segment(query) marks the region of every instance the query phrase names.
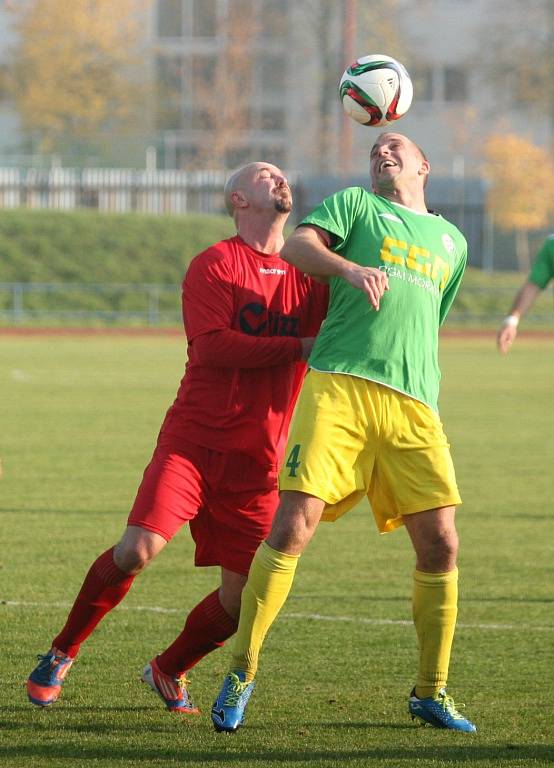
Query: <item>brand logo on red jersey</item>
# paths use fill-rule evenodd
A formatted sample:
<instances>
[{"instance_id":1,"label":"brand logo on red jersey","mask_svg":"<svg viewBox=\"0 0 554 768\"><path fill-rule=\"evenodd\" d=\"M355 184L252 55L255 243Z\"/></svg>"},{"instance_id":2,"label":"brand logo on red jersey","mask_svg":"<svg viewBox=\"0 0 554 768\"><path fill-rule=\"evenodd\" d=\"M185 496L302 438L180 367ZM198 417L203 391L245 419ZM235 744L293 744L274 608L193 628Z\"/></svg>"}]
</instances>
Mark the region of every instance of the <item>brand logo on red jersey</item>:
<instances>
[{"instance_id":1,"label":"brand logo on red jersey","mask_svg":"<svg viewBox=\"0 0 554 768\"><path fill-rule=\"evenodd\" d=\"M269 310L266 306L259 303L252 302L242 307L239 312L239 321L240 329L245 333L251 335L284 336L299 337L299 318L295 316L286 315L276 311Z\"/></svg>"}]
</instances>

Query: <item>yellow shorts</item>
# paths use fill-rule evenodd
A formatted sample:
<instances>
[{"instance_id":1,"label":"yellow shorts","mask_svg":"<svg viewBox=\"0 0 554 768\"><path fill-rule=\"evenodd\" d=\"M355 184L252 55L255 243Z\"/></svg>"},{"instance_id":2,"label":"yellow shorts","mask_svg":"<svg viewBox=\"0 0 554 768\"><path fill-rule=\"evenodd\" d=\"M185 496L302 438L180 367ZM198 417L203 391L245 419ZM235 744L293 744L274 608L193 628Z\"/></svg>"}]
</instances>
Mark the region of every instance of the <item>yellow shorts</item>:
<instances>
[{"instance_id":1,"label":"yellow shorts","mask_svg":"<svg viewBox=\"0 0 554 768\"><path fill-rule=\"evenodd\" d=\"M326 504L322 520L335 520L354 506L367 494L379 530L385 533L403 524L402 515L461 503L448 443L438 416L430 407L410 397L378 383L344 374L322 373L311 370L306 377L297 403L286 450L286 457L279 479L280 490L300 491L324 500Z\"/></svg>"}]
</instances>

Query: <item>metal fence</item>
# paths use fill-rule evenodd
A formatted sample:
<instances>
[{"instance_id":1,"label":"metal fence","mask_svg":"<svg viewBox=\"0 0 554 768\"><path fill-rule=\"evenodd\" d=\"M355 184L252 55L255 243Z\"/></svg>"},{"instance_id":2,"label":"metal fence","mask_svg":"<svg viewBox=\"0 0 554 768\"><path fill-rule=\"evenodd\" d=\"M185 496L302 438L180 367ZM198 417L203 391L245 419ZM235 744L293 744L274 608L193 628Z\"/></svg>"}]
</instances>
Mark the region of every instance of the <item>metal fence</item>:
<instances>
[{"instance_id":1,"label":"metal fence","mask_svg":"<svg viewBox=\"0 0 554 768\"><path fill-rule=\"evenodd\" d=\"M123 213L132 211L156 214L183 214L189 212L211 213L223 211L224 207L222 191L226 173L215 171L144 170L119 169L21 168L2 168L0 170L0 208L20 208L70 210L81 208L90 208L105 212Z\"/></svg>"},{"instance_id":2,"label":"metal fence","mask_svg":"<svg viewBox=\"0 0 554 768\"><path fill-rule=\"evenodd\" d=\"M157 284L15 283L0 283L0 324L7 326L55 325L60 326L105 326L110 325L152 327L177 326L181 324L181 299L180 286ZM463 286L449 315L449 323L467 326L484 326L496 324L506 314L514 295L514 287L492 285L486 286ZM537 300L525 321L526 326L554 330L553 293L547 289Z\"/></svg>"},{"instance_id":3,"label":"metal fence","mask_svg":"<svg viewBox=\"0 0 554 768\"><path fill-rule=\"evenodd\" d=\"M136 212L154 214L180 215L190 213L224 213L223 189L227 171L143 170L110 168L42 168L0 167L0 209L19 208L62 210L90 209L111 213ZM497 231L486 214L484 200L484 183L479 179L432 178L426 195L429 204L463 231L468 242L469 264L488 271L522 269L515 251L514 238ZM326 196L347 185L368 186L367 174L346 179L336 176L301 178L293 171L288 177L294 187L295 205L290 223L297 222ZM537 232L535 239L538 243L545 233Z\"/></svg>"},{"instance_id":4,"label":"metal fence","mask_svg":"<svg viewBox=\"0 0 554 768\"><path fill-rule=\"evenodd\" d=\"M12 326L40 324L76 325L136 325L152 327L177 325L181 323L180 286L153 284L14 283L0 283L0 323Z\"/></svg>"}]
</instances>

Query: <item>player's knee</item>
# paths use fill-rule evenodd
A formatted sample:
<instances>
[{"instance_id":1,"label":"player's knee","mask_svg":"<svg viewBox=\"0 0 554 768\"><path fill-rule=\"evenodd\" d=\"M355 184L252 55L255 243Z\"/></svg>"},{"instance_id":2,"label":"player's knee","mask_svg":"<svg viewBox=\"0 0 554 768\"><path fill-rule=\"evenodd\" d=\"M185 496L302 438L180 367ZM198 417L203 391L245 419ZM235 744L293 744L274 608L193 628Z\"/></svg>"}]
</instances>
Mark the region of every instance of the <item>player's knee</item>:
<instances>
[{"instance_id":1,"label":"player's knee","mask_svg":"<svg viewBox=\"0 0 554 768\"><path fill-rule=\"evenodd\" d=\"M144 569L168 542L160 535L137 526L128 526L119 542L114 549L114 563L123 571L131 575L135 575Z\"/></svg>"},{"instance_id":2,"label":"player's knee","mask_svg":"<svg viewBox=\"0 0 554 768\"><path fill-rule=\"evenodd\" d=\"M425 570L437 572L452 570L456 565L458 550L458 537L455 529L438 531L431 535L419 554L418 559L420 566Z\"/></svg>"},{"instance_id":3,"label":"player's knee","mask_svg":"<svg viewBox=\"0 0 554 768\"><path fill-rule=\"evenodd\" d=\"M242 590L238 591L220 588L219 597L220 602L225 611L230 617L236 621L238 621L240 614Z\"/></svg>"},{"instance_id":4,"label":"player's knee","mask_svg":"<svg viewBox=\"0 0 554 768\"><path fill-rule=\"evenodd\" d=\"M316 529L320 519L324 504L319 500L301 493L287 492L282 495L281 502L274 521L268 543L274 548L282 552L299 553L307 546Z\"/></svg>"},{"instance_id":5,"label":"player's knee","mask_svg":"<svg viewBox=\"0 0 554 768\"><path fill-rule=\"evenodd\" d=\"M149 546L147 541L135 541L129 542L124 539L114 548L114 561L118 568L124 572L133 575L137 574L147 566L155 556L156 552Z\"/></svg>"}]
</instances>

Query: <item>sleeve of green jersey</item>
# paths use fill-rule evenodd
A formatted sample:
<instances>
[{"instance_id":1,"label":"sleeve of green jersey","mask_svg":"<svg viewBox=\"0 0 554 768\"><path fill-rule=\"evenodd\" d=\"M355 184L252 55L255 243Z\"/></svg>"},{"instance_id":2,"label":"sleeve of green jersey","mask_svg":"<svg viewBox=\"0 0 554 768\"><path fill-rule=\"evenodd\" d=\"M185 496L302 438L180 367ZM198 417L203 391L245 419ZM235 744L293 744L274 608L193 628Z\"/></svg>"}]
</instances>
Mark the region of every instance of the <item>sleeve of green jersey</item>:
<instances>
[{"instance_id":1,"label":"sleeve of green jersey","mask_svg":"<svg viewBox=\"0 0 554 768\"><path fill-rule=\"evenodd\" d=\"M550 235L546 240L538 253L535 261L529 274L528 281L535 284L543 290L554 276L554 235Z\"/></svg>"},{"instance_id":2,"label":"sleeve of green jersey","mask_svg":"<svg viewBox=\"0 0 554 768\"><path fill-rule=\"evenodd\" d=\"M442 325L457 294L463 275L466 266L467 258L467 247L463 252L453 272L449 278L442 297L439 316L441 325Z\"/></svg>"},{"instance_id":3,"label":"sleeve of green jersey","mask_svg":"<svg viewBox=\"0 0 554 768\"><path fill-rule=\"evenodd\" d=\"M326 198L307 216L301 221L299 225L313 225L332 233L335 237L335 243L333 249L340 251L347 240L357 213L361 187L351 187L342 190Z\"/></svg>"}]
</instances>

